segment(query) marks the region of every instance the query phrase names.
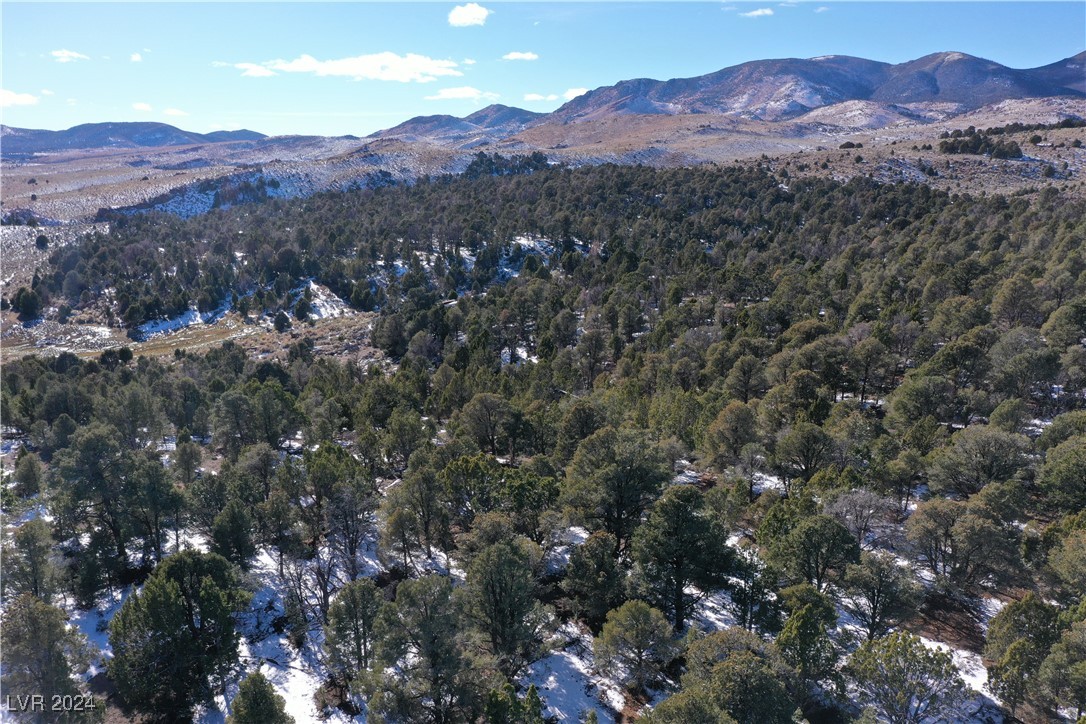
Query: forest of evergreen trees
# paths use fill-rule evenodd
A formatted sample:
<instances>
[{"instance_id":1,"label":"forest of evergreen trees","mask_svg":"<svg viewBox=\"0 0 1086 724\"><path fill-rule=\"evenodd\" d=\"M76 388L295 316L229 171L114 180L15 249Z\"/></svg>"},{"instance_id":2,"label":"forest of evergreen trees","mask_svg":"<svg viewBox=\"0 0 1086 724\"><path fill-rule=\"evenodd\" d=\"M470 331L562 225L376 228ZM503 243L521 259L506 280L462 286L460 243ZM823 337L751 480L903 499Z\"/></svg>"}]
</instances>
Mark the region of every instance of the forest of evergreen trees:
<instances>
[{"instance_id":1,"label":"forest of evergreen trees","mask_svg":"<svg viewBox=\"0 0 1086 724\"><path fill-rule=\"evenodd\" d=\"M596 667L637 701L657 701L646 722L792 722L798 711L819 722L953 720L969 693L950 654L920 643L924 616L978 612L1000 599L981 646L990 690L1008 715L1039 722L1086 712L1086 204L1046 190L1032 197L950 195L922 185L784 178L766 170L732 168L552 167L482 158L469 177L239 206L187 220L155 214L115 218L110 232L55 250L29 290L45 305L89 308L107 301L125 325L228 303L245 317L293 311L299 284L315 279L358 309L377 312L372 337L384 360L362 368L283 335L283 359L253 359L237 344L153 359L114 349L90 360L67 353L5 361L0 396L5 437L23 442L5 485L3 689L10 694L80 695L93 652L64 617L125 591L108 630L114 705L156 721L182 721L233 685L232 722L286 722L282 698L240 649L263 625L321 660L328 703L386 722L543 722L547 693L525 685L527 671L553 649L555 630L572 625L589 632ZM709 598L721 602L737 625L706 630L697 614ZM254 570L270 569L277 597L267 601ZM103 706L65 720L100 720Z\"/></svg>"}]
</instances>

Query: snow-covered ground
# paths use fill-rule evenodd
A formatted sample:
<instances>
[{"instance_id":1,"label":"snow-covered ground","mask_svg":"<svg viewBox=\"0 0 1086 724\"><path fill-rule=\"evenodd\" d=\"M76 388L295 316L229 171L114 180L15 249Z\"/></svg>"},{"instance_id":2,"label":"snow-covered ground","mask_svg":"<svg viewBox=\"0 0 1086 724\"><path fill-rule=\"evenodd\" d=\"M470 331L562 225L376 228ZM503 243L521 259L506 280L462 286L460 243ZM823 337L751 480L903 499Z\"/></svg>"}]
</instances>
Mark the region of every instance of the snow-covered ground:
<instances>
[{"instance_id":1,"label":"snow-covered ground","mask_svg":"<svg viewBox=\"0 0 1086 724\"><path fill-rule=\"evenodd\" d=\"M568 566L571 554L574 548L584 543L590 535L586 528L573 526L560 533L556 544L549 552L545 560L545 566L548 573L557 573L563 570Z\"/></svg>"},{"instance_id":2,"label":"snow-covered ground","mask_svg":"<svg viewBox=\"0 0 1086 724\"><path fill-rule=\"evenodd\" d=\"M97 605L87 610L80 610L71 605L64 606L69 616L69 624L79 630L87 639L96 652L92 655L91 664L86 674L87 679L105 670L107 662L112 658L112 650L109 644L108 624L119 610L133 590L131 586L105 593Z\"/></svg>"},{"instance_id":3,"label":"snow-covered ground","mask_svg":"<svg viewBox=\"0 0 1086 724\"><path fill-rule=\"evenodd\" d=\"M229 300L216 309L206 313L202 313L193 308L180 315L171 318L151 321L138 326L137 330L141 338L145 339L156 335L172 332L199 324L212 324L222 318L230 309L230 304Z\"/></svg>"},{"instance_id":4,"label":"snow-covered ground","mask_svg":"<svg viewBox=\"0 0 1086 724\"><path fill-rule=\"evenodd\" d=\"M299 651L291 646L286 633L275 633L271 626L272 620L284 613L282 594L286 587L278 575L278 562L275 554L263 547L254 560L248 577L259 585L250 605L250 612L243 620L243 635L238 654L246 672L229 686L225 695L216 697L215 706L202 708L195 720L201 724L221 724L230 712L230 703L236 695L240 680L249 673L259 669L285 700L285 708L298 724L313 722L352 722L352 717L336 709L318 710L314 697L326 678L321 651L323 635L317 628L311 631L303 648ZM377 563L370 560L368 551L365 565ZM366 721L363 715L357 721Z\"/></svg>"},{"instance_id":5,"label":"snow-covered ground","mask_svg":"<svg viewBox=\"0 0 1086 724\"><path fill-rule=\"evenodd\" d=\"M705 632L710 632L737 626L737 620L728 607L730 603L730 595L725 591L718 591L700 600L696 605L692 618L692 625Z\"/></svg>"},{"instance_id":6,"label":"snow-covered ground","mask_svg":"<svg viewBox=\"0 0 1086 724\"><path fill-rule=\"evenodd\" d=\"M592 637L588 631L575 622L569 622L558 629L553 653L532 665L520 682L525 686L535 684L545 707L545 715L554 717L560 722L579 722L587 711L595 710L601 723L615 720L615 713L623 710L625 697L619 685L595 673L592 652Z\"/></svg>"},{"instance_id":7,"label":"snow-covered ground","mask_svg":"<svg viewBox=\"0 0 1086 724\"><path fill-rule=\"evenodd\" d=\"M689 460L682 459L677 461L675 465L676 471L672 479L672 484L685 484L696 485L700 482L701 476L700 472L694 468Z\"/></svg>"},{"instance_id":8,"label":"snow-covered ground","mask_svg":"<svg viewBox=\"0 0 1086 724\"><path fill-rule=\"evenodd\" d=\"M354 313L350 306L325 286L309 281L307 286L311 294L309 319L321 319L345 316Z\"/></svg>"},{"instance_id":9,"label":"snow-covered ground","mask_svg":"<svg viewBox=\"0 0 1086 724\"><path fill-rule=\"evenodd\" d=\"M988 676L979 654L954 647L942 642L937 642L921 636L920 641L929 648L949 652L962 678L973 693L963 703L953 721L974 724L988 724L1005 721L996 703L997 699L988 688Z\"/></svg>"},{"instance_id":10,"label":"snow-covered ground","mask_svg":"<svg viewBox=\"0 0 1086 724\"><path fill-rule=\"evenodd\" d=\"M768 490L774 490L783 494L786 488L780 477L759 472L753 474L755 492L759 494Z\"/></svg>"}]
</instances>

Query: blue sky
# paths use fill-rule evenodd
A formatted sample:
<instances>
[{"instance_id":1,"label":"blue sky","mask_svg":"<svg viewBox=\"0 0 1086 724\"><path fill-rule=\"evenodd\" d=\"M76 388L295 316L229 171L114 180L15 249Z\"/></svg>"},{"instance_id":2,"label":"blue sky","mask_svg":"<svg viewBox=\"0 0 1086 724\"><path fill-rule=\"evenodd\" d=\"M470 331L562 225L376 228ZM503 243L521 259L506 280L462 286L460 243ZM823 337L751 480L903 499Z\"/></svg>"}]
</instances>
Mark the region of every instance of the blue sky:
<instances>
[{"instance_id":1,"label":"blue sky","mask_svg":"<svg viewBox=\"0 0 1086 724\"><path fill-rule=\"evenodd\" d=\"M749 60L841 54L897 63L946 49L965 52L1018 68L1042 66L1086 49L1086 2L813 2L527 3L482 1L478 3L10 3L2 3L2 123L19 127L61 129L85 122L155 120L200 132L244 127L270 134L364 135L421 114L465 115L494 101L538 111L551 111L577 92L635 77L669 78L699 75Z\"/></svg>"}]
</instances>

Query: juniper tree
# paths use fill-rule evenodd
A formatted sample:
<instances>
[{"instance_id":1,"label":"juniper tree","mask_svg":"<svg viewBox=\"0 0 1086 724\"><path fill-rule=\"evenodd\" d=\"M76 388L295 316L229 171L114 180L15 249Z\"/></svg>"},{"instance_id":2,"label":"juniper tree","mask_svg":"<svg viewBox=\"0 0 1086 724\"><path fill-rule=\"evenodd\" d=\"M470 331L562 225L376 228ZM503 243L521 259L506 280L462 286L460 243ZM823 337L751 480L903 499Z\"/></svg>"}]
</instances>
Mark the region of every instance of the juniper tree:
<instances>
[{"instance_id":1,"label":"juniper tree","mask_svg":"<svg viewBox=\"0 0 1086 724\"><path fill-rule=\"evenodd\" d=\"M142 591L131 594L111 622L109 640L114 656L109 665L109 672L124 700L137 710L167 718L188 718L196 704L210 700L223 686L237 665L239 636L234 616L248 604L249 596L241 590L235 568L222 556L187 550L166 558L147 581Z\"/></svg>"}]
</instances>

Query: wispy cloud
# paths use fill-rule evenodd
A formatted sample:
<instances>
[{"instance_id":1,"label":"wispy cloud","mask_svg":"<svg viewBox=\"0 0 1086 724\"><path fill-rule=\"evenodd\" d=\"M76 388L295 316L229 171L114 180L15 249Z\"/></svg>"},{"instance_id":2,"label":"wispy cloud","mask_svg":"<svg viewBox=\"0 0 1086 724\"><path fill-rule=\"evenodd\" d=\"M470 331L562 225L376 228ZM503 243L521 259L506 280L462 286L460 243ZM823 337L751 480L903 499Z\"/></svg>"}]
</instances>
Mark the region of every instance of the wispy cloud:
<instances>
[{"instance_id":1,"label":"wispy cloud","mask_svg":"<svg viewBox=\"0 0 1086 724\"><path fill-rule=\"evenodd\" d=\"M469 66L474 65L478 62L474 59L468 58L465 58L465 59L461 61L462 65Z\"/></svg>"},{"instance_id":2,"label":"wispy cloud","mask_svg":"<svg viewBox=\"0 0 1086 724\"><path fill-rule=\"evenodd\" d=\"M54 91L47 89L43 89L39 92L45 96L51 96L55 95Z\"/></svg>"},{"instance_id":3,"label":"wispy cloud","mask_svg":"<svg viewBox=\"0 0 1086 724\"><path fill-rule=\"evenodd\" d=\"M529 51L527 52L513 51L502 56L502 60L514 60L533 61L539 58L538 54Z\"/></svg>"},{"instance_id":4,"label":"wispy cloud","mask_svg":"<svg viewBox=\"0 0 1086 724\"><path fill-rule=\"evenodd\" d=\"M448 24L454 27L481 26L485 24L487 18L492 11L476 3L472 2L467 4L454 7L450 12L448 16Z\"/></svg>"},{"instance_id":5,"label":"wispy cloud","mask_svg":"<svg viewBox=\"0 0 1086 724\"><path fill-rule=\"evenodd\" d=\"M587 88L571 88L560 94L556 93L543 94L537 93L526 93L523 97L524 102L551 102L563 99L567 101L589 92Z\"/></svg>"},{"instance_id":6,"label":"wispy cloud","mask_svg":"<svg viewBox=\"0 0 1086 724\"><path fill-rule=\"evenodd\" d=\"M402 56L392 52L384 52L338 59L319 60L307 54L290 61L280 59L258 63L234 63L233 67L243 71L242 75L250 77L273 77L277 72L288 73L308 73L323 77L345 77L357 80L376 80L406 82L429 82L441 77L462 75L455 61L435 59L412 53Z\"/></svg>"},{"instance_id":7,"label":"wispy cloud","mask_svg":"<svg viewBox=\"0 0 1086 724\"><path fill-rule=\"evenodd\" d=\"M183 116L187 116L190 114L180 109L172 108L168 108L163 111L164 115L171 116L179 117Z\"/></svg>"},{"instance_id":8,"label":"wispy cloud","mask_svg":"<svg viewBox=\"0 0 1086 724\"><path fill-rule=\"evenodd\" d=\"M446 100L469 100L474 102L489 101L493 102L499 98L499 94L491 92L485 92L470 86L464 86L462 87L444 88L439 90L435 95L426 96L425 100L437 101Z\"/></svg>"},{"instance_id":9,"label":"wispy cloud","mask_svg":"<svg viewBox=\"0 0 1086 724\"><path fill-rule=\"evenodd\" d=\"M237 63L232 66L243 71L242 76L249 77L270 77L278 75L275 72L261 65L253 63Z\"/></svg>"},{"instance_id":10,"label":"wispy cloud","mask_svg":"<svg viewBox=\"0 0 1086 724\"><path fill-rule=\"evenodd\" d=\"M826 6L820 6L813 11L816 13L822 13L826 12L830 10L830 8Z\"/></svg>"},{"instance_id":11,"label":"wispy cloud","mask_svg":"<svg viewBox=\"0 0 1086 724\"><path fill-rule=\"evenodd\" d=\"M151 112L153 109L151 105L147 103L143 102L136 102L132 104L132 109L143 112Z\"/></svg>"},{"instance_id":12,"label":"wispy cloud","mask_svg":"<svg viewBox=\"0 0 1086 724\"><path fill-rule=\"evenodd\" d=\"M768 8L763 8L743 13L739 13L739 16L744 17L752 18L770 16L774 15L773 9Z\"/></svg>"},{"instance_id":13,"label":"wispy cloud","mask_svg":"<svg viewBox=\"0 0 1086 724\"><path fill-rule=\"evenodd\" d=\"M130 61L135 63L142 62L143 58L140 53L137 52L130 55Z\"/></svg>"},{"instance_id":14,"label":"wispy cloud","mask_svg":"<svg viewBox=\"0 0 1086 724\"><path fill-rule=\"evenodd\" d=\"M28 93L18 93L5 89L0 89L0 107L6 107L35 105L40 101L38 97Z\"/></svg>"},{"instance_id":15,"label":"wispy cloud","mask_svg":"<svg viewBox=\"0 0 1086 724\"><path fill-rule=\"evenodd\" d=\"M51 55L55 60L56 62L65 63L81 60L89 60L89 56L73 51L65 49L51 51Z\"/></svg>"}]
</instances>

